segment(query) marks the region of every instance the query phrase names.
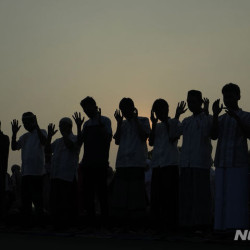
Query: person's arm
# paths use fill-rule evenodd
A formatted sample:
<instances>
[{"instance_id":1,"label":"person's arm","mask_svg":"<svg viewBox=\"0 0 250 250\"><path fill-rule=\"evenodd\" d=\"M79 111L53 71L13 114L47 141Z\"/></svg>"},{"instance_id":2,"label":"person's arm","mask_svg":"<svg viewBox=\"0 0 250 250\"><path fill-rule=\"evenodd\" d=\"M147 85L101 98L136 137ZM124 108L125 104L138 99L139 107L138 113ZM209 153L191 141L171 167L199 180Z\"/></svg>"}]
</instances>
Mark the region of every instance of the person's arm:
<instances>
[{"instance_id":1,"label":"person's arm","mask_svg":"<svg viewBox=\"0 0 250 250\"><path fill-rule=\"evenodd\" d=\"M37 122L37 118L35 116L35 120L36 130L38 135L41 145L45 146L47 142L47 138L42 132Z\"/></svg>"},{"instance_id":2,"label":"person's arm","mask_svg":"<svg viewBox=\"0 0 250 250\"><path fill-rule=\"evenodd\" d=\"M136 108L135 109L134 118L137 129L139 136L142 141L146 141L149 136L150 132L147 132L144 127L141 123L138 118L138 112Z\"/></svg>"},{"instance_id":3,"label":"person's arm","mask_svg":"<svg viewBox=\"0 0 250 250\"><path fill-rule=\"evenodd\" d=\"M81 146L83 142L84 139L83 134L81 130L82 124L84 123L85 117L81 118L81 113L79 112L80 113L75 112L73 116L72 116L76 124L77 128L77 142L79 146Z\"/></svg>"},{"instance_id":4,"label":"person's arm","mask_svg":"<svg viewBox=\"0 0 250 250\"><path fill-rule=\"evenodd\" d=\"M243 134L248 138L250 138L250 129L249 124L245 124L241 119L236 113L235 111L228 109L226 109L226 113L230 116L235 119Z\"/></svg>"},{"instance_id":5,"label":"person's arm","mask_svg":"<svg viewBox=\"0 0 250 250\"><path fill-rule=\"evenodd\" d=\"M155 134L156 125L158 120L155 116L154 112L152 111L154 110L151 110L151 114L150 119L152 123L152 129L149 136L149 144L150 146L154 146Z\"/></svg>"},{"instance_id":6,"label":"person's arm","mask_svg":"<svg viewBox=\"0 0 250 250\"><path fill-rule=\"evenodd\" d=\"M18 150L18 146L16 138L17 134L17 133L21 127L21 124L19 127L18 120L14 119L11 123L12 129L12 136L11 147L13 151L14 151Z\"/></svg>"},{"instance_id":7,"label":"person's arm","mask_svg":"<svg viewBox=\"0 0 250 250\"><path fill-rule=\"evenodd\" d=\"M102 121L101 116L101 108L98 108L98 122L101 128L101 132L104 139L107 143L110 143L112 139L112 131L111 133L109 132L113 130L111 128L111 124L110 120L109 123L107 127L105 125ZM108 127L109 129L106 128Z\"/></svg>"},{"instance_id":8,"label":"person's arm","mask_svg":"<svg viewBox=\"0 0 250 250\"><path fill-rule=\"evenodd\" d=\"M223 107L222 103L220 107L220 99L217 99L213 104L213 108L212 106L213 112L213 118L211 132L211 138L212 140L216 140L218 137L219 128L219 124L218 119L219 115L223 108Z\"/></svg>"},{"instance_id":9,"label":"person's arm","mask_svg":"<svg viewBox=\"0 0 250 250\"><path fill-rule=\"evenodd\" d=\"M51 144L52 137L56 134L58 130L55 130L55 125L51 123L48 126L48 135L46 141L45 147L45 151L47 154L51 154L52 153Z\"/></svg>"},{"instance_id":10,"label":"person's arm","mask_svg":"<svg viewBox=\"0 0 250 250\"><path fill-rule=\"evenodd\" d=\"M118 145L120 144L121 132L121 128L123 119L123 115L122 117L120 110L116 110L114 114L114 116L117 122L117 128L113 138L115 139L115 144Z\"/></svg>"}]
</instances>

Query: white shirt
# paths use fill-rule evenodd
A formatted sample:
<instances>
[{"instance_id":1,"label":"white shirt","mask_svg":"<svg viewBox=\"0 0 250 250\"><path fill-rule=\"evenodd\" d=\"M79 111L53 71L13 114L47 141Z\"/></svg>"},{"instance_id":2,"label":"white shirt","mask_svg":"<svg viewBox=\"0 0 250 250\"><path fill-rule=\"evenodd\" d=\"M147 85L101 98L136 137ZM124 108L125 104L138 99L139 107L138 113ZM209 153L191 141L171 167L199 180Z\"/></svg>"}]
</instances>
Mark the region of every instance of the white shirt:
<instances>
[{"instance_id":1,"label":"white shirt","mask_svg":"<svg viewBox=\"0 0 250 250\"><path fill-rule=\"evenodd\" d=\"M121 167L146 167L147 149L146 140L142 141L138 133L135 121L133 119L131 120L125 120L122 122L121 129L121 135L119 147L117 155L116 164L116 168ZM148 118L144 117L138 117L138 121L140 122L144 129L145 133L149 135L150 131L150 126Z\"/></svg>"},{"instance_id":2,"label":"white shirt","mask_svg":"<svg viewBox=\"0 0 250 250\"><path fill-rule=\"evenodd\" d=\"M179 151L177 147L177 140L173 143L170 142L170 137L172 133L173 130L175 130L175 126L177 125L175 121L169 118L168 120L169 128L169 132L166 125L166 123L162 122L156 124L155 132L154 145L153 151L152 160L151 164L153 168L157 167L161 167L173 165L178 165L179 163Z\"/></svg>"},{"instance_id":3,"label":"white shirt","mask_svg":"<svg viewBox=\"0 0 250 250\"><path fill-rule=\"evenodd\" d=\"M41 175L45 174L45 161L44 146L41 145L40 140L38 136L37 130L36 129L31 132L28 132L22 135L17 142L17 148L18 150L22 149L21 155L22 159L22 176L29 175ZM44 129L40 131L47 137L47 133Z\"/></svg>"},{"instance_id":4,"label":"white shirt","mask_svg":"<svg viewBox=\"0 0 250 250\"><path fill-rule=\"evenodd\" d=\"M234 167L248 167L248 152L247 137L243 133L238 124L236 120L227 114L224 114L219 117L219 124L218 139L215 160L215 166L225 168L225 167L229 168ZM240 110L235 113L240 117L241 122L247 126L250 131L250 113Z\"/></svg>"},{"instance_id":5,"label":"white shirt","mask_svg":"<svg viewBox=\"0 0 250 250\"><path fill-rule=\"evenodd\" d=\"M203 112L195 116L193 115L184 119L180 125L178 129L179 135L183 134L183 142L181 150L180 159L180 167L190 167L208 169L212 166L212 156L211 158L212 148L211 141L210 137L212 125L212 115L207 115Z\"/></svg>"},{"instance_id":6,"label":"white shirt","mask_svg":"<svg viewBox=\"0 0 250 250\"><path fill-rule=\"evenodd\" d=\"M71 150L67 148L64 142L63 138L56 139L51 145L53 155L52 157L51 174L51 178L56 178L61 179L67 181L73 181L76 176L77 172L78 165L79 159L79 154L80 148L77 144L77 136L76 136L71 133L69 136L70 140L75 143L75 148Z\"/></svg>"}]
</instances>

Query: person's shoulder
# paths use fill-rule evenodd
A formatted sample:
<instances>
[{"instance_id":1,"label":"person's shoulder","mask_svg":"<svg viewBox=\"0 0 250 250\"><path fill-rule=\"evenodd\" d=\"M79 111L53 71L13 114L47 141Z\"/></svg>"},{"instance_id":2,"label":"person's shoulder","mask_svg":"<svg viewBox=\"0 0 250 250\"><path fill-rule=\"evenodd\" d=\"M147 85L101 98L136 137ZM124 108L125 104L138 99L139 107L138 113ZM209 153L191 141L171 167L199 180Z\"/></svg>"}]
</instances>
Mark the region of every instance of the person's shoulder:
<instances>
[{"instance_id":1,"label":"person's shoulder","mask_svg":"<svg viewBox=\"0 0 250 250\"><path fill-rule=\"evenodd\" d=\"M142 117L138 116L138 120L142 122L149 122L149 119L146 117Z\"/></svg>"},{"instance_id":2,"label":"person's shoulder","mask_svg":"<svg viewBox=\"0 0 250 250\"><path fill-rule=\"evenodd\" d=\"M19 139L21 140L26 138L30 136L32 134L29 132L25 132L25 133L21 135Z\"/></svg>"},{"instance_id":3,"label":"person's shoulder","mask_svg":"<svg viewBox=\"0 0 250 250\"><path fill-rule=\"evenodd\" d=\"M41 132L45 135L47 136L47 131L45 129L41 129Z\"/></svg>"},{"instance_id":4,"label":"person's shoulder","mask_svg":"<svg viewBox=\"0 0 250 250\"><path fill-rule=\"evenodd\" d=\"M110 117L109 119L107 116L101 116L101 120L104 122L109 123L111 123Z\"/></svg>"},{"instance_id":5,"label":"person's shoulder","mask_svg":"<svg viewBox=\"0 0 250 250\"><path fill-rule=\"evenodd\" d=\"M182 120L182 123L188 123L189 122L193 119L193 115L186 117Z\"/></svg>"},{"instance_id":6,"label":"person's shoulder","mask_svg":"<svg viewBox=\"0 0 250 250\"><path fill-rule=\"evenodd\" d=\"M76 140L77 142L77 136L72 133L70 135L70 139L75 142Z\"/></svg>"}]
</instances>

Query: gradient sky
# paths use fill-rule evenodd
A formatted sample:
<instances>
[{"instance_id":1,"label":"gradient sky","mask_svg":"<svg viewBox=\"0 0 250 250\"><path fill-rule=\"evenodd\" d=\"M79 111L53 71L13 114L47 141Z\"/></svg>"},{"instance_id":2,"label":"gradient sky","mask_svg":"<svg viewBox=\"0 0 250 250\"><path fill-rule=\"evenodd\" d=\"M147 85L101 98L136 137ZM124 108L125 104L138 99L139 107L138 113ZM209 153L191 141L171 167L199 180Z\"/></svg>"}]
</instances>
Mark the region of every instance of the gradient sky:
<instances>
[{"instance_id":1,"label":"gradient sky","mask_svg":"<svg viewBox=\"0 0 250 250\"><path fill-rule=\"evenodd\" d=\"M191 89L201 90L204 97L208 97L211 103L216 99L221 97L221 88L225 83L234 82L240 86L242 93L241 107L249 111L250 97L250 0L89 0L0 0L0 80L1 84L0 99L0 118L3 132L11 137L11 119L21 119L22 112L31 111L36 114L41 128L46 128L49 123L58 124L61 117L70 116L76 111L82 111L79 102L88 95L94 97L103 114L111 118L113 131L117 128L113 115L122 97L132 97L140 115L149 117L153 101L158 98L165 98L170 106L170 116L174 115L177 102L186 99L187 91ZM10 152L9 169L13 163L21 163L20 152ZM117 147L112 141L110 156L110 164L114 168ZM18 137L26 131L21 127ZM188 110L183 117L190 115ZM61 136L58 132L54 138Z\"/></svg>"}]
</instances>

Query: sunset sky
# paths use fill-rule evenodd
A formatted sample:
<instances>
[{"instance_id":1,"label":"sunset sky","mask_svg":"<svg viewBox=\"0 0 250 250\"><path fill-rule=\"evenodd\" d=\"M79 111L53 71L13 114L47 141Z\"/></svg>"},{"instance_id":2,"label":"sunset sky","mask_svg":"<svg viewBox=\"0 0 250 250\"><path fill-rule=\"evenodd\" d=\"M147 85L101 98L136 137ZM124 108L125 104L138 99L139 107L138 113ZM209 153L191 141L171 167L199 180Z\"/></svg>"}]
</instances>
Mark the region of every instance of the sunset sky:
<instances>
[{"instance_id":1,"label":"sunset sky","mask_svg":"<svg viewBox=\"0 0 250 250\"><path fill-rule=\"evenodd\" d=\"M174 115L177 102L186 99L187 90L194 89L202 91L204 97L209 97L211 105L215 99L221 98L221 88L225 83L234 82L240 86L242 93L241 107L245 110L250 111L250 0L82 0L0 0L0 80L1 84L0 99L0 117L3 132L11 137L11 121L16 118L21 122L22 112L31 111L36 114L41 128L47 128L48 123L55 123L57 127L61 117L70 116L76 111L81 111L80 102L85 96L93 96L103 113L112 120L112 128L115 133L116 123L113 115L122 97L132 97L140 115L149 117L153 101L158 98L165 98L170 106L170 116ZM13 163L21 163L20 152L14 152L10 150L9 169ZM117 147L112 140L110 156L110 164L114 168ZM18 133L18 137L25 132L23 126ZM184 117L190 115L188 110ZM60 136L59 131L54 138Z\"/></svg>"}]
</instances>

